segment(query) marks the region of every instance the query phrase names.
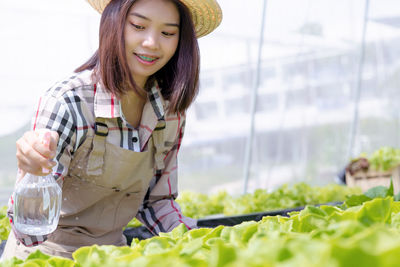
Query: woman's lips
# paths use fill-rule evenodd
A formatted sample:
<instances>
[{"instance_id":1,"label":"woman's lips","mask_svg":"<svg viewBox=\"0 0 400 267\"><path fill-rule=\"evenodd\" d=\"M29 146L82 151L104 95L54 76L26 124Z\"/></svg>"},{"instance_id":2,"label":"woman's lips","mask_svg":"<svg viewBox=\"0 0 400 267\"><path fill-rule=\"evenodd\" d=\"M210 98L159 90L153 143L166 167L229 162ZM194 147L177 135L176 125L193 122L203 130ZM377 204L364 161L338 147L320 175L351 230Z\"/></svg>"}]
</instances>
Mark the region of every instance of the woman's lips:
<instances>
[{"instance_id":1,"label":"woman's lips","mask_svg":"<svg viewBox=\"0 0 400 267\"><path fill-rule=\"evenodd\" d=\"M155 64L155 62L160 58L158 57L148 55L138 54L134 53L134 54L139 62L146 65L151 65Z\"/></svg>"}]
</instances>

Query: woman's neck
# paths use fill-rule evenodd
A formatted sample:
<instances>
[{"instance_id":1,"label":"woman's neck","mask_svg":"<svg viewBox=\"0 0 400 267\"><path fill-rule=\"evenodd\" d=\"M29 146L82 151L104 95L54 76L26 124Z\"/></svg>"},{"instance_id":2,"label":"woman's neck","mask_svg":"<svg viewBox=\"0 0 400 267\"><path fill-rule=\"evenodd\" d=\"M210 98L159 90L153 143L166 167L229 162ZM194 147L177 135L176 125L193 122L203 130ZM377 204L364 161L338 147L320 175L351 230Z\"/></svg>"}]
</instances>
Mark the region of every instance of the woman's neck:
<instances>
[{"instance_id":1,"label":"woman's neck","mask_svg":"<svg viewBox=\"0 0 400 267\"><path fill-rule=\"evenodd\" d=\"M132 74L132 76L135 82L136 86L137 86L142 89L145 88L146 83L148 79L148 77L139 77L136 75Z\"/></svg>"},{"instance_id":2,"label":"woman's neck","mask_svg":"<svg viewBox=\"0 0 400 267\"><path fill-rule=\"evenodd\" d=\"M120 104L121 102L121 108L125 118L132 126L136 128L139 126L141 119L143 108L146 102L147 98L139 96L136 92L130 91L129 91L121 97Z\"/></svg>"}]
</instances>

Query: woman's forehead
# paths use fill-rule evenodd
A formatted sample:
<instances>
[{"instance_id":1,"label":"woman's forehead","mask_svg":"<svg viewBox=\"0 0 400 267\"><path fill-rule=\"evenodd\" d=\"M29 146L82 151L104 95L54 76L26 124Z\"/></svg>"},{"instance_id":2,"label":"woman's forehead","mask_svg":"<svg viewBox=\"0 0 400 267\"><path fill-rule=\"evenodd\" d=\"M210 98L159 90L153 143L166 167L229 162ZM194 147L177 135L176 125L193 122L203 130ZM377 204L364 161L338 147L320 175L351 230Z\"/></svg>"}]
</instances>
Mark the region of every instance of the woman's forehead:
<instances>
[{"instance_id":1,"label":"woman's forehead","mask_svg":"<svg viewBox=\"0 0 400 267\"><path fill-rule=\"evenodd\" d=\"M178 24L180 18L178 9L176 5L173 1L169 0L137 0L132 6L129 11L128 15L133 15L146 18L150 20L156 20L164 22L162 23L167 23Z\"/></svg>"}]
</instances>

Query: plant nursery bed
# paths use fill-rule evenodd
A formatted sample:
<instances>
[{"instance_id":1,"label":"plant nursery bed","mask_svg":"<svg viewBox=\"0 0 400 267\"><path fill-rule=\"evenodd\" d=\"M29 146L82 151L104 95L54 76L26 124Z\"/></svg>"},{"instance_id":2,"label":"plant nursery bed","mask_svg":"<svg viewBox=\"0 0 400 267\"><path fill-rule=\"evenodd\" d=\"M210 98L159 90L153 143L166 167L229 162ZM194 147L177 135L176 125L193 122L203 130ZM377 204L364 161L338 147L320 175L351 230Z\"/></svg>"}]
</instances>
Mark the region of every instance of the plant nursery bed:
<instances>
[{"instance_id":1,"label":"plant nursery bed","mask_svg":"<svg viewBox=\"0 0 400 267\"><path fill-rule=\"evenodd\" d=\"M298 207L294 208L278 210L254 213L239 215L232 216L216 215L209 216L198 220L198 227L216 227L220 225L229 226L233 226L241 223L247 221L260 221L263 217L268 216L276 216L278 215L288 217L290 212L303 210L306 207L302 206L303 207ZM330 205L333 206L341 205L344 202L332 202L328 203L313 205L312 206Z\"/></svg>"},{"instance_id":2,"label":"plant nursery bed","mask_svg":"<svg viewBox=\"0 0 400 267\"><path fill-rule=\"evenodd\" d=\"M290 212L303 210L305 207L303 206L294 208L270 211L253 213L240 215L230 216L226 216L222 214L219 214L205 217L205 218L198 219L198 227L213 228L221 225L228 226L233 226L241 223L247 221L260 221L263 217L268 216L276 216L278 215L288 217ZM127 239L128 245L130 245L133 239L137 238L141 240L153 237L153 234L144 226L137 227L133 227L124 229L124 234ZM314 206L328 205L335 206L341 205L344 202L331 202L328 203L313 205Z\"/></svg>"}]
</instances>

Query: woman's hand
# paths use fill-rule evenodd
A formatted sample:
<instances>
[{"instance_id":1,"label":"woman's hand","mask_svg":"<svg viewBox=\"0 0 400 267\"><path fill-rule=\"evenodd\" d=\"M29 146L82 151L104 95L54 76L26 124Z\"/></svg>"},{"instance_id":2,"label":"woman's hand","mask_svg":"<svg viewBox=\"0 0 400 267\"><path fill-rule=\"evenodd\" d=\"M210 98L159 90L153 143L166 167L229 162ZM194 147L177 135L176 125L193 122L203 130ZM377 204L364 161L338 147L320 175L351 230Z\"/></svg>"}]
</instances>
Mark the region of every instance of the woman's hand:
<instances>
[{"instance_id":1,"label":"woman's hand","mask_svg":"<svg viewBox=\"0 0 400 267\"><path fill-rule=\"evenodd\" d=\"M26 132L16 143L17 152L16 153L18 169L17 181L24 177L26 172L41 176L48 175L56 164L56 162L52 160L56 155L57 145L59 137L57 132L46 129L41 129L39 130Z\"/></svg>"}]
</instances>

